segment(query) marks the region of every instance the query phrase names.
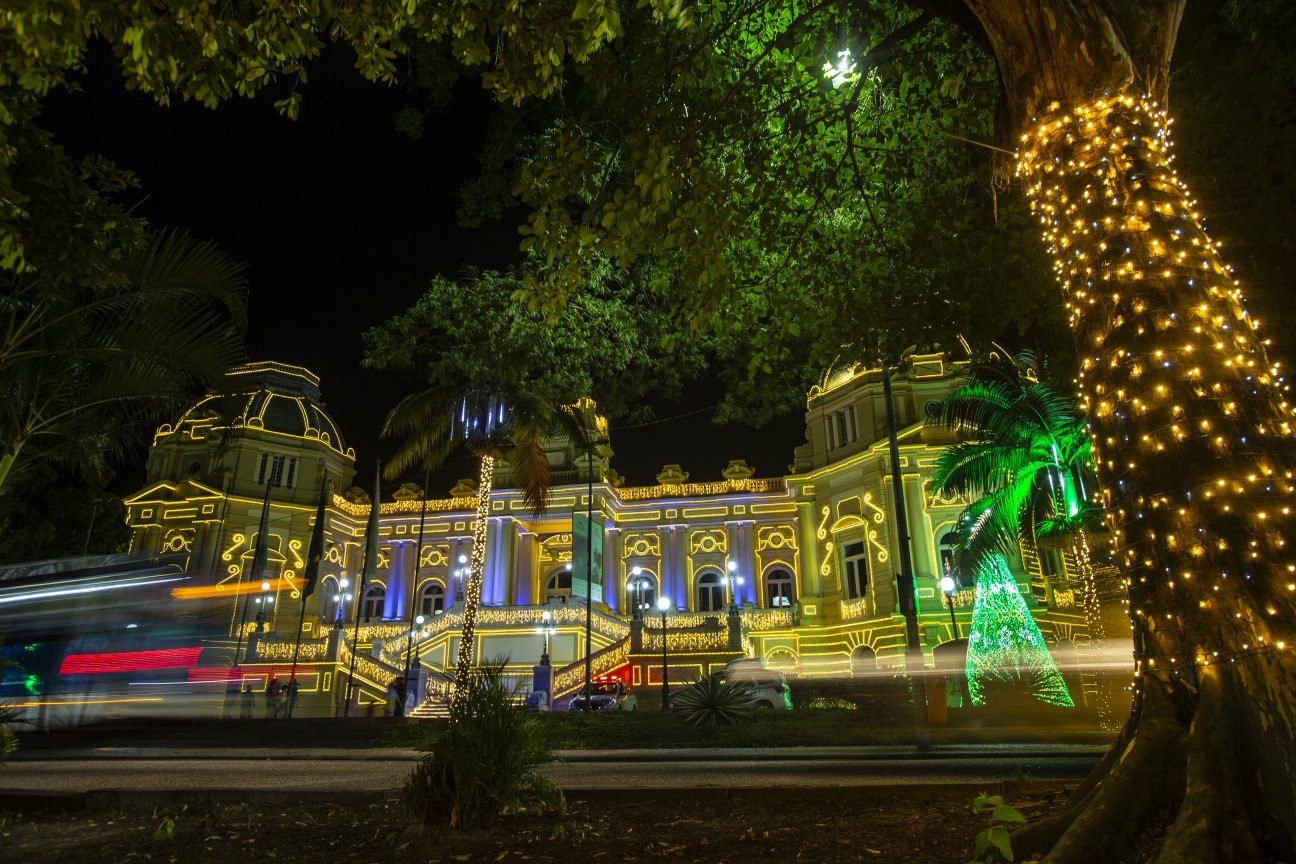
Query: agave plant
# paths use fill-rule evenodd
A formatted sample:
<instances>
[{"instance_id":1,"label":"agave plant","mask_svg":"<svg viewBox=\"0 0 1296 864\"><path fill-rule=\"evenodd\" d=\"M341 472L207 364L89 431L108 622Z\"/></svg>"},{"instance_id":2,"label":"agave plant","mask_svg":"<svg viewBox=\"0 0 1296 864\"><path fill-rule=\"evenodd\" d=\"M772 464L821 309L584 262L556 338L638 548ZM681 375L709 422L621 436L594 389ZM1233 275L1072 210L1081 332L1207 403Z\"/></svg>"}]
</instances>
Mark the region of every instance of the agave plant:
<instances>
[{"instance_id":1,"label":"agave plant","mask_svg":"<svg viewBox=\"0 0 1296 864\"><path fill-rule=\"evenodd\" d=\"M675 712L680 715L685 725L694 726L729 725L750 718L755 706L753 695L749 689L736 683L723 681L719 675L711 675L687 686L672 696L671 704Z\"/></svg>"}]
</instances>

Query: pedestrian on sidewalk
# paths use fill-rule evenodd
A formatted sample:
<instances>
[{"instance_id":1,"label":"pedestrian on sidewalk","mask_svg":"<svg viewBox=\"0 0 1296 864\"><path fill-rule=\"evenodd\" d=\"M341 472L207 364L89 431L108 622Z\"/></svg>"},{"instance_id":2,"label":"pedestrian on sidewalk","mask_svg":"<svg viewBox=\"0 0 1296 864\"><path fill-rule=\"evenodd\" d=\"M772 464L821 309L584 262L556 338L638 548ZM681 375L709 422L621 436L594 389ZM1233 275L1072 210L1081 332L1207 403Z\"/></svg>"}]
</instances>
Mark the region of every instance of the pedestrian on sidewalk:
<instances>
[{"instance_id":1,"label":"pedestrian on sidewalk","mask_svg":"<svg viewBox=\"0 0 1296 864\"><path fill-rule=\"evenodd\" d=\"M299 683L294 676L290 681L287 688L286 718L292 719L298 699L298 692L300 687Z\"/></svg>"},{"instance_id":2,"label":"pedestrian on sidewalk","mask_svg":"<svg viewBox=\"0 0 1296 864\"><path fill-rule=\"evenodd\" d=\"M249 682L242 691L240 699L241 699L240 720L249 720L253 717L255 697L252 686Z\"/></svg>"},{"instance_id":3,"label":"pedestrian on sidewalk","mask_svg":"<svg viewBox=\"0 0 1296 864\"><path fill-rule=\"evenodd\" d=\"M276 715L279 685L276 678L271 678L267 684L265 692L265 713L266 719L274 719Z\"/></svg>"}]
</instances>

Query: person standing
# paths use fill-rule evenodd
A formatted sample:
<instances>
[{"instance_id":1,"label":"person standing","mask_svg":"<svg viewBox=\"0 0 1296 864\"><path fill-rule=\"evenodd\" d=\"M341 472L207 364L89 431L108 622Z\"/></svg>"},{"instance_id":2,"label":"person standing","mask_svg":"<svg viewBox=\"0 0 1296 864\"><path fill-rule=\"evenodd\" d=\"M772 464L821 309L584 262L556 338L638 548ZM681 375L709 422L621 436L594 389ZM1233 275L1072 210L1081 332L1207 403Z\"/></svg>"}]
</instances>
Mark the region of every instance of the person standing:
<instances>
[{"instance_id":1,"label":"person standing","mask_svg":"<svg viewBox=\"0 0 1296 864\"><path fill-rule=\"evenodd\" d=\"M252 686L249 682L243 689L241 695L240 720L249 720L253 717L255 697Z\"/></svg>"},{"instance_id":2,"label":"person standing","mask_svg":"<svg viewBox=\"0 0 1296 864\"><path fill-rule=\"evenodd\" d=\"M287 686L287 699L285 716L290 719L293 717L298 697L298 693L300 686L296 678L292 678Z\"/></svg>"},{"instance_id":3,"label":"person standing","mask_svg":"<svg viewBox=\"0 0 1296 864\"><path fill-rule=\"evenodd\" d=\"M408 691L407 683L404 677L398 677L395 681L393 686L395 702L393 713L395 717L400 718L405 716L406 702Z\"/></svg>"},{"instance_id":4,"label":"person standing","mask_svg":"<svg viewBox=\"0 0 1296 864\"><path fill-rule=\"evenodd\" d=\"M274 719L276 713L279 685L276 678L271 678L267 684L265 692L265 712L266 719Z\"/></svg>"}]
</instances>

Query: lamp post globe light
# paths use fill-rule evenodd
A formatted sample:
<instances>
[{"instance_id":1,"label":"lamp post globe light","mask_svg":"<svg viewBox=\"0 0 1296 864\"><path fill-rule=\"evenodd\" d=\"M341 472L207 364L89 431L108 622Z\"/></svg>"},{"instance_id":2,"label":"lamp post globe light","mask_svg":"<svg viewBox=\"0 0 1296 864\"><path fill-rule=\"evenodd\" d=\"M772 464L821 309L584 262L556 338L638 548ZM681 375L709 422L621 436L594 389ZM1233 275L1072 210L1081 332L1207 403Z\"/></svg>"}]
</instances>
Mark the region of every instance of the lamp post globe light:
<instances>
[{"instance_id":1,"label":"lamp post globe light","mask_svg":"<svg viewBox=\"0 0 1296 864\"><path fill-rule=\"evenodd\" d=\"M543 635L543 650L539 665L544 666L550 666L550 637L556 633L556 628L553 622L552 613L548 610L543 610L541 617L541 623L536 629L536 633Z\"/></svg>"},{"instance_id":2,"label":"lamp post globe light","mask_svg":"<svg viewBox=\"0 0 1296 864\"><path fill-rule=\"evenodd\" d=\"M627 584L634 593L634 601L632 611L632 617L642 619L646 606L644 602L644 591L650 581L642 575L642 568L636 565L632 570L632 577Z\"/></svg>"},{"instance_id":3,"label":"lamp post globe light","mask_svg":"<svg viewBox=\"0 0 1296 864\"><path fill-rule=\"evenodd\" d=\"M728 560L726 566L726 579L729 589L731 610L736 611L737 605L736 587L745 583L743 578L737 574L737 570L738 566L736 561Z\"/></svg>"},{"instance_id":4,"label":"lamp post globe light","mask_svg":"<svg viewBox=\"0 0 1296 864\"><path fill-rule=\"evenodd\" d=\"M335 604L335 618L334 625L335 629L342 629L343 625L345 609L352 599L353 595L347 591L350 583L348 579L343 577L338 584L339 590L333 597Z\"/></svg>"},{"instance_id":5,"label":"lamp post globe light","mask_svg":"<svg viewBox=\"0 0 1296 864\"><path fill-rule=\"evenodd\" d=\"M420 643L423 633L423 625L426 619L422 614L416 616L415 621L417 628L417 634L414 640L413 662L416 671L419 665L419 651Z\"/></svg>"},{"instance_id":6,"label":"lamp post globe light","mask_svg":"<svg viewBox=\"0 0 1296 864\"><path fill-rule=\"evenodd\" d=\"M948 574L942 577L939 584L942 591L946 596L951 619L952 630L954 639L959 639L959 633L953 605L953 594L955 593L956 581Z\"/></svg>"},{"instance_id":7,"label":"lamp post globe light","mask_svg":"<svg viewBox=\"0 0 1296 864\"><path fill-rule=\"evenodd\" d=\"M669 689L667 655L667 614L670 604L669 598L663 596L658 598L657 604L662 620L662 690L661 711L670 711L669 700Z\"/></svg>"},{"instance_id":8,"label":"lamp post globe light","mask_svg":"<svg viewBox=\"0 0 1296 864\"><path fill-rule=\"evenodd\" d=\"M459 566L454 570L454 576L456 580L455 602L461 602L463 598L463 585L465 577L469 571L468 564L468 557L464 554L458 555L458 562Z\"/></svg>"},{"instance_id":9,"label":"lamp post globe light","mask_svg":"<svg viewBox=\"0 0 1296 864\"><path fill-rule=\"evenodd\" d=\"M261 585L261 595L254 601L257 605L257 612L255 617L257 633L264 632L266 623L268 610L273 603L273 599L270 595L271 584L267 581L263 581Z\"/></svg>"}]
</instances>

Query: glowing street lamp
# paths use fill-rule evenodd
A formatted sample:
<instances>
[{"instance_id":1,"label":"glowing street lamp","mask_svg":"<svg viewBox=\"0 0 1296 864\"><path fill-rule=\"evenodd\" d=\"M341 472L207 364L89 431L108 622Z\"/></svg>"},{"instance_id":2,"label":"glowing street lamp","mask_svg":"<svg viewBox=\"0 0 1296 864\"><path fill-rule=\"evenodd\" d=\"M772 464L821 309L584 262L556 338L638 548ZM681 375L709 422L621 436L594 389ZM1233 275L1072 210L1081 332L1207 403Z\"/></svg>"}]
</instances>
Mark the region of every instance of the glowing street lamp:
<instances>
[{"instance_id":1,"label":"glowing street lamp","mask_svg":"<svg viewBox=\"0 0 1296 864\"><path fill-rule=\"evenodd\" d=\"M636 565L632 570L632 577L627 584L634 592L635 600L632 612L634 618L642 618L645 610L644 595L646 589L651 584L649 579L642 575L642 568Z\"/></svg>"},{"instance_id":2,"label":"glowing street lamp","mask_svg":"<svg viewBox=\"0 0 1296 864\"><path fill-rule=\"evenodd\" d=\"M416 616L415 623L417 626L417 637L414 642L414 659L413 664L416 670L419 668L419 651L421 639L423 635L423 625L426 619L422 614Z\"/></svg>"},{"instance_id":3,"label":"glowing street lamp","mask_svg":"<svg viewBox=\"0 0 1296 864\"><path fill-rule=\"evenodd\" d=\"M657 604L662 620L662 689L661 710L665 712L670 710L667 656L667 612L670 606L670 601L666 596L658 597Z\"/></svg>"},{"instance_id":4,"label":"glowing street lamp","mask_svg":"<svg viewBox=\"0 0 1296 864\"><path fill-rule=\"evenodd\" d=\"M255 619L256 623L256 633L264 632L267 618L267 613L270 607L273 603L273 597L270 596L271 583L267 581L263 581L261 585L262 594L254 601L257 605L257 611Z\"/></svg>"},{"instance_id":5,"label":"glowing street lamp","mask_svg":"<svg viewBox=\"0 0 1296 864\"><path fill-rule=\"evenodd\" d=\"M458 562L460 566L456 569L454 574L457 582L456 589L456 600L462 599L463 593L463 583L470 570L468 566L468 556L461 553L458 557Z\"/></svg>"},{"instance_id":6,"label":"glowing street lamp","mask_svg":"<svg viewBox=\"0 0 1296 864\"><path fill-rule=\"evenodd\" d=\"M548 610L543 610L541 618L541 623L536 629L536 633L543 635L543 651L540 662L541 666L550 666L550 637L556 633L556 629L552 617L552 613Z\"/></svg>"},{"instance_id":7,"label":"glowing street lamp","mask_svg":"<svg viewBox=\"0 0 1296 864\"><path fill-rule=\"evenodd\" d=\"M343 577L338 584L339 590L335 593L333 598L335 603L335 620L334 625L335 629L342 629L345 609L353 598L353 594L349 593L347 590L350 584L348 579Z\"/></svg>"},{"instance_id":8,"label":"glowing street lamp","mask_svg":"<svg viewBox=\"0 0 1296 864\"><path fill-rule=\"evenodd\" d=\"M736 586L744 584L743 578L737 574L737 561L729 560L726 565L727 570L726 577L729 589L731 611L737 611Z\"/></svg>"},{"instance_id":9,"label":"glowing street lamp","mask_svg":"<svg viewBox=\"0 0 1296 864\"><path fill-rule=\"evenodd\" d=\"M946 596L949 609L954 639L957 640L959 637L958 627L955 615L953 601L953 594L955 593L956 583L952 576L947 574L940 579L940 587L942 591Z\"/></svg>"},{"instance_id":10,"label":"glowing street lamp","mask_svg":"<svg viewBox=\"0 0 1296 864\"><path fill-rule=\"evenodd\" d=\"M824 75L831 80L832 86L836 88L855 79L856 75L856 65L848 46L841 51L837 52L837 62L826 62L822 69Z\"/></svg>"}]
</instances>

